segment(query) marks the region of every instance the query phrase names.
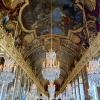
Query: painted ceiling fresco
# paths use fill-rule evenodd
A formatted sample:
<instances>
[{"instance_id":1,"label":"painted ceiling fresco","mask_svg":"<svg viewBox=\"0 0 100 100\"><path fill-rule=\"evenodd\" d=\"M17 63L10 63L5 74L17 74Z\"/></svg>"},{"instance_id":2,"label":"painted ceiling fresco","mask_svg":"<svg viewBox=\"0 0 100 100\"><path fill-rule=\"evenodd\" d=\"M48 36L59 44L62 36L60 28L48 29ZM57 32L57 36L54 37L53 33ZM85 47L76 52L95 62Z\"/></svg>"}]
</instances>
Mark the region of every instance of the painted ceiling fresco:
<instances>
[{"instance_id":1,"label":"painted ceiling fresco","mask_svg":"<svg viewBox=\"0 0 100 100\"><path fill-rule=\"evenodd\" d=\"M56 86L57 84L57 90L56 88L57 92L63 84L65 80L68 76L75 66L75 65L81 58L84 54L87 49L89 48L97 34L100 30L100 0L84 0L84 3L83 0L52 0L52 4L50 0L13 0L13 3L9 0L0 0L0 24L6 31L5 35L6 34L7 36L11 36L15 39L14 44L15 46L18 50L22 54L24 59L32 68L33 71L34 69L36 73L35 73L37 78L41 80L40 81L46 91L48 82L44 80L40 72L41 70L42 61L45 59L45 52L49 50L50 48L50 43L51 39L50 35L51 33L51 29L52 29L53 39L53 49L57 52L57 56L60 61L61 65L61 75L59 79L55 81ZM51 26L51 20L52 22L52 27Z\"/></svg>"},{"instance_id":2,"label":"painted ceiling fresco","mask_svg":"<svg viewBox=\"0 0 100 100\"><path fill-rule=\"evenodd\" d=\"M30 0L30 4L26 5L23 9L21 13L22 13L21 19L23 27L27 29L27 30L31 30L35 28L36 28L37 34L38 36L48 34L50 34L51 26L51 20L52 22L53 34L66 35L68 34L68 30L72 29L76 29L82 27L83 23L83 16L82 11L78 6L73 3L74 1L73 2L69 0L70 1L66 1L62 0L63 1L55 0L52 3L48 0L42 1L38 1ZM51 8L51 4L53 7ZM51 14L52 12L52 15ZM52 17L52 20L51 18Z\"/></svg>"}]
</instances>

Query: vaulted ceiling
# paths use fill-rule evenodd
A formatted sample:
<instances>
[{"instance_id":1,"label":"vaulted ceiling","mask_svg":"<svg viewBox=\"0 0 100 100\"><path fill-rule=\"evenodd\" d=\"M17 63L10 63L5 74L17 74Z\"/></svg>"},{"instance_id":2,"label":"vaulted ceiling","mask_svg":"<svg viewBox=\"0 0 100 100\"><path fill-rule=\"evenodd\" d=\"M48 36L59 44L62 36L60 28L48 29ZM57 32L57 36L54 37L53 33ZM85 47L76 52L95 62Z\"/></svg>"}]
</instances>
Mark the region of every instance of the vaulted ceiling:
<instances>
[{"instance_id":1,"label":"vaulted ceiling","mask_svg":"<svg viewBox=\"0 0 100 100\"><path fill-rule=\"evenodd\" d=\"M32 70L35 72L35 76L39 79L41 84L45 90L46 92L47 90L48 81L44 80L41 73L42 65L43 60L44 62L45 56L45 52L49 50L50 49L50 45L51 37L50 38L51 31L51 27L52 29L53 39L53 49L57 54L58 60L59 58L60 64L61 74L59 79L55 81L56 87L56 91L59 91L60 89L63 85L69 74L74 68L76 64L81 58L92 43L92 42L94 38L97 34L98 29L98 25L95 23L96 19L97 16L98 18L98 5L97 5L95 0L84 0L84 2L76 0L51 0L39 0L13 0L11 3L10 0L1 0L0 5L1 10L4 9L4 12L2 12L4 16L7 14L9 15L9 22L8 24L4 26L7 31L11 30L12 35L15 39L15 46L23 56L23 59L30 65ZM51 26L51 18L52 20L52 27ZM52 19L51 17L51 11L52 13ZM51 10L51 6L52 4L52 8Z\"/></svg>"}]
</instances>

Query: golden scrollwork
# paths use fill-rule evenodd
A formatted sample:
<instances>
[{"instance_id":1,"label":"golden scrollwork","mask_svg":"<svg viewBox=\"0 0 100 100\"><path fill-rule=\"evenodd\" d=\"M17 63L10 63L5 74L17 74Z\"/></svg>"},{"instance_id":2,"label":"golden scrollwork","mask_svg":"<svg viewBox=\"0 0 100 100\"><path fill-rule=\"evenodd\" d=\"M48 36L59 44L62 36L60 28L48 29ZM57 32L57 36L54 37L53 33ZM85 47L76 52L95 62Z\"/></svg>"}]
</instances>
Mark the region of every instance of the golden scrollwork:
<instances>
[{"instance_id":1,"label":"golden scrollwork","mask_svg":"<svg viewBox=\"0 0 100 100\"><path fill-rule=\"evenodd\" d=\"M9 9L15 9L17 6L19 4L25 1L26 0L2 0L4 6ZM28 2L27 0L26 2Z\"/></svg>"}]
</instances>

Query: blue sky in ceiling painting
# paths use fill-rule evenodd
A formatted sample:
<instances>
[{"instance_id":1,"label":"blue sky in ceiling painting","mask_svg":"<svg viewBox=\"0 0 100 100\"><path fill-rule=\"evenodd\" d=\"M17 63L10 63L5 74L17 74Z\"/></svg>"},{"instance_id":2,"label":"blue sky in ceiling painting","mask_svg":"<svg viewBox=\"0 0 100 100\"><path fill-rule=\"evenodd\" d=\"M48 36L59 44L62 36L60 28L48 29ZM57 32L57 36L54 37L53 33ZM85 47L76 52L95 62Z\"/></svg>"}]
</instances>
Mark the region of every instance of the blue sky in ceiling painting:
<instances>
[{"instance_id":1,"label":"blue sky in ceiling painting","mask_svg":"<svg viewBox=\"0 0 100 100\"><path fill-rule=\"evenodd\" d=\"M53 16L52 14L53 22L55 22L56 23L61 21L62 19L62 13L60 9L61 8L55 8L53 11ZM55 27L54 26L52 30L53 34L59 34L60 35L65 33L59 28L61 27L56 26Z\"/></svg>"},{"instance_id":2,"label":"blue sky in ceiling painting","mask_svg":"<svg viewBox=\"0 0 100 100\"><path fill-rule=\"evenodd\" d=\"M52 34L63 35L64 35L64 33L62 29L61 30L61 26L60 28L57 24L58 23L62 21L62 16L63 14L60 8L61 7L63 7L63 5L68 5L72 4L71 1L72 0L55 0L56 5L57 5L59 6L55 6L57 7L53 9L52 15L52 19L53 23L57 23L55 24L57 25L52 28ZM46 31L48 29L43 30Z\"/></svg>"},{"instance_id":3,"label":"blue sky in ceiling painting","mask_svg":"<svg viewBox=\"0 0 100 100\"><path fill-rule=\"evenodd\" d=\"M52 32L54 34L61 35L65 34L64 33L60 28L56 26L57 27L53 27Z\"/></svg>"},{"instance_id":4,"label":"blue sky in ceiling painting","mask_svg":"<svg viewBox=\"0 0 100 100\"><path fill-rule=\"evenodd\" d=\"M54 9L52 15L53 13L52 18L53 16L53 21L57 22L61 21L62 12L61 12L60 8L56 8Z\"/></svg>"},{"instance_id":5,"label":"blue sky in ceiling painting","mask_svg":"<svg viewBox=\"0 0 100 100\"><path fill-rule=\"evenodd\" d=\"M58 3L56 4L62 5L67 4L71 4L71 0L54 0Z\"/></svg>"},{"instance_id":6,"label":"blue sky in ceiling painting","mask_svg":"<svg viewBox=\"0 0 100 100\"><path fill-rule=\"evenodd\" d=\"M54 9L52 14L54 15L52 15L53 21L54 22L56 23L61 21L62 20L62 16L63 14L60 8L58 7ZM61 29L60 27L56 26L55 27L54 26L52 30L53 34L64 35L64 33ZM70 5L71 4L71 0L55 0L57 4L58 5L62 5L62 6L66 4L66 5Z\"/></svg>"}]
</instances>

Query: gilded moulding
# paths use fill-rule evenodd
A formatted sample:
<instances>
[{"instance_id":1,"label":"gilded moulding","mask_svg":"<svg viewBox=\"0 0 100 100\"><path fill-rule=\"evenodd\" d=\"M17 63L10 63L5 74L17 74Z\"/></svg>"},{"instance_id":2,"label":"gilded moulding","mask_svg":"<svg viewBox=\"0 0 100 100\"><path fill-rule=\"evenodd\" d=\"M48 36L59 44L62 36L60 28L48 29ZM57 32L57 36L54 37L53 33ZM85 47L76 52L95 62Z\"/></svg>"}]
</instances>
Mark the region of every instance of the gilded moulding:
<instances>
[{"instance_id":1,"label":"gilded moulding","mask_svg":"<svg viewBox=\"0 0 100 100\"><path fill-rule=\"evenodd\" d=\"M28 65L24 60L21 54L21 52L20 54L16 48L15 49L14 42L14 38L13 40L12 36L9 35L8 37L5 33L6 33L4 29L0 27L0 44L1 48L3 48L6 53L13 59L15 60L13 61L17 61L16 62L23 70L30 78L30 79L34 80L33 81L37 86L40 90L42 92L47 95L47 94L42 86L39 81L40 80L36 78L34 72L33 70L32 72L31 66Z\"/></svg>"},{"instance_id":2,"label":"gilded moulding","mask_svg":"<svg viewBox=\"0 0 100 100\"><path fill-rule=\"evenodd\" d=\"M21 8L19 12L19 16L18 17L19 22L23 31L30 33L32 32L36 33L35 30L36 29L30 30L27 29L23 26L21 17L22 15L22 11L23 11L25 7L29 5L29 2L26 2Z\"/></svg>"},{"instance_id":3,"label":"gilded moulding","mask_svg":"<svg viewBox=\"0 0 100 100\"><path fill-rule=\"evenodd\" d=\"M80 73L80 72L85 66L92 58L93 57L97 54L95 53L98 53L100 50L100 34L99 32L96 38L95 38L93 42L89 48L85 53L80 60L76 65L72 72L71 72L69 76L65 81L65 82L61 88L59 92L56 93L56 95L58 95L64 91L64 90L67 86L67 84L71 82L78 73Z\"/></svg>"}]
</instances>

